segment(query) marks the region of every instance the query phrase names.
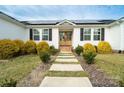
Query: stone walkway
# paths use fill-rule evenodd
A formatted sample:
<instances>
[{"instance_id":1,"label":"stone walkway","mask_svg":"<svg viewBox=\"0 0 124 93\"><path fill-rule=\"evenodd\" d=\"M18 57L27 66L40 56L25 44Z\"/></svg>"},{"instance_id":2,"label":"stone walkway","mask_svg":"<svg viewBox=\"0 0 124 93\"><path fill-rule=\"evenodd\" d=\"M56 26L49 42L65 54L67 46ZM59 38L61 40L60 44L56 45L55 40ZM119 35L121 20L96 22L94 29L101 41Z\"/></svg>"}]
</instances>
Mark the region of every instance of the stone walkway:
<instances>
[{"instance_id":1,"label":"stone walkway","mask_svg":"<svg viewBox=\"0 0 124 93\"><path fill-rule=\"evenodd\" d=\"M51 68L49 69L49 72L55 73L53 75L50 75L51 76L47 75L45 77L42 82L41 82L40 87L92 87L92 85L89 79L87 76L84 76L85 75L81 76L82 73L85 73L82 67L81 66L75 56L73 55L73 53L70 52L65 52L63 53L63 52L60 52L60 53L54 63L52 64ZM67 76L61 76L64 75L63 73L66 73L65 75L67 75L67 72L69 72L68 74L69 74L68 77ZM60 76L54 76L54 75L57 75L55 74L56 72L59 73ZM78 74L78 77L77 76L75 76L75 72L76 72L76 74ZM79 73L78 73L79 72Z\"/></svg>"}]
</instances>

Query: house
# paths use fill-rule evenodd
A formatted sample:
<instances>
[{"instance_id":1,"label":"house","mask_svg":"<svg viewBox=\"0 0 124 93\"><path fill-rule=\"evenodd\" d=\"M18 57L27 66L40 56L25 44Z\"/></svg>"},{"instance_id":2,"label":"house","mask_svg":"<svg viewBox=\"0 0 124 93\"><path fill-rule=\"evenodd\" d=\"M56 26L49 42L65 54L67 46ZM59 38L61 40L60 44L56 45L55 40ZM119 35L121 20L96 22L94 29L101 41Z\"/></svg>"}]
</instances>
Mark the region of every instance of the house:
<instances>
[{"instance_id":1,"label":"house","mask_svg":"<svg viewBox=\"0 0 124 93\"><path fill-rule=\"evenodd\" d=\"M74 48L78 46L79 45L83 46L86 43L92 43L93 45L97 45L99 41L108 41L111 45L113 50L123 51L124 49L124 18L121 18L117 20L48 20L30 21L20 21L15 19L10 16L9 16L2 12L0 12L0 39L20 39L25 41L29 40L33 40L37 42L44 40L50 45L56 46L54 47L56 48L65 49L69 49L72 47Z\"/></svg>"}]
</instances>

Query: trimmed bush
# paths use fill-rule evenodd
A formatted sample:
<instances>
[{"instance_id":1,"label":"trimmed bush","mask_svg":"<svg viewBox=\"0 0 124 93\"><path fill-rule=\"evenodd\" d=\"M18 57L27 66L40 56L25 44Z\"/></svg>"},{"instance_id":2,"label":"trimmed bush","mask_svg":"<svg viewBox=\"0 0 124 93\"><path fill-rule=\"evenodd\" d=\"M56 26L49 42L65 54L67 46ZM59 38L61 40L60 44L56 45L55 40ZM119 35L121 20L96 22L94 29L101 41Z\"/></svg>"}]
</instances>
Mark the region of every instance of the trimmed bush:
<instances>
[{"instance_id":1,"label":"trimmed bush","mask_svg":"<svg viewBox=\"0 0 124 93\"><path fill-rule=\"evenodd\" d=\"M44 52L49 52L49 46L47 42L44 41L40 42L37 46L37 50L38 54Z\"/></svg>"},{"instance_id":2,"label":"trimmed bush","mask_svg":"<svg viewBox=\"0 0 124 93\"><path fill-rule=\"evenodd\" d=\"M48 52L42 51L44 52L40 52L39 55L39 56L43 63L48 63L50 59L50 54Z\"/></svg>"},{"instance_id":3,"label":"trimmed bush","mask_svg":"<svg viewBox=\"0 0 124 93\"><path fill-rule=\"evenodd\" d=\"M1 87L16 87L17 81L13 79L5 79L1 81L0 84Z\"/></svg>"},{"instance_id":4,"label":"trimmed bush","mask_svg":"<svg viewBox=\"0 0 124 93\"><path fill-rule=\"evenodd\" d=\"M96 53L96 49L95 48L92 44L88 43L86 43L83 47L83 52L86 53L91 52Z\"/></svg>"},{"instance_id":5,"label":"trimmed bush","mask_svg":"<svg viewBox=\"0 0 124 93\"><path fill-rule=\"evenodd\" d=\"M36 43L34 41L31 40L27 41L24 45L24 50L26 54L35 54L36 52Z\"/></svg>"},{"instance_id":6,"label":"trimmed bush","mask_svg":"<svg viewBox=\"0 0 124 93\"><path fill-rule=\"evenodd\" d=\"M0 59L6 59L14 57L19 50L19 47L12 41L8 39L3 39L5 40L0 40Z\"/></svg>"},{"instance_id":7,"label":"trimmed bush","mask_svg":"<svg viewBox=\"0 0 124 93\"><path fill-rule=\"evenodd\" d=\"M97 54L93 52L86 52L88 53L84 53L83 56L87 63L90 64L94 63L94 60Z\"/></svg>"},{"instance_id":8,"label":"trimmed bush","mask_svg":"<svg viewBox=\"0 0 124 93\"><path fill-rule=\"evenodd\" d=\"M56 50L54 46L50 46L50 47L49 51L51 55L54 55L60 51L57 49Z\"/></svg>"},{"instance_id":9,"label":"trimmed bush","mask_svg":"<svg viewBox=\"0 0 124 93\"><path fill-rule=\"evenodd\" d=\"M24 53L24 42L21 40L16 39L15 41L14 39L14 41L19 48L18 56L19 55L25 54Z\"/></svg>"},{"instance_id":10,"label":"trimmed bush","mask_svg":"<svg viewBox=\"0 0 124 93\"><path fill-rule=\"evenodd\" d=\"M98 48L98 53L107 54L108 53L112 53L112 49L109 43L105 41L100 41L98 44L97 50Z\"/></svg>"},{"instance_id":11,"label":"trimmed bush","mask_svg":"<svg viewBox=\"0 0 124 93\"><path fill-rule=\"evenodd\" d=\"M78 45L75 49L76 54L79 56L80 56L80 55L83 51L83 47Z\"/></svg>"},{"instance_id":12,"label":"trimmed bush","mask_svg":"<svg viewBox=\"0 0 124 93\"><path fill-rule=\"evenodd\" d=\"M97 53L98 51L97 46L95 45L94 46Z\"/></svg>"}]
</instances>

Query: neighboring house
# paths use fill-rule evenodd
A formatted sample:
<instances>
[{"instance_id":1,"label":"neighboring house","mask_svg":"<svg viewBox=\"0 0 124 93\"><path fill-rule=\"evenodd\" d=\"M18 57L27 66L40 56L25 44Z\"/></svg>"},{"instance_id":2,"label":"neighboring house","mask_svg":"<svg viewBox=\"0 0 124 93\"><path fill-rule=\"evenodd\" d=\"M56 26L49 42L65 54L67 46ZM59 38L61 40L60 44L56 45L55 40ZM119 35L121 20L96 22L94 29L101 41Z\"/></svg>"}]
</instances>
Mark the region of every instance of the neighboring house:
<instances>
[{"instance_id":1,"label":"neighboring house","mask_svg":"<svg viewBox=\"0 0 124 93\"><path fill-rule=\"evenodd\" d=\"M57 48L65 47L69 48L72 47L74 48L78 46L79 45L83 46L86 43L92 43L93 45L97 45L99 41L108 41L111 45L114 51L115 50L120 50L124 51L124 18L121 18L117 20L48 20L30 21L19 21L1 12L0 13L0 39L20 39L25 41L28 40L33 40L37 42L39 42L43 40L47 41L50 44L48 45L53 45Z\"/></svg>"}]
</instances>

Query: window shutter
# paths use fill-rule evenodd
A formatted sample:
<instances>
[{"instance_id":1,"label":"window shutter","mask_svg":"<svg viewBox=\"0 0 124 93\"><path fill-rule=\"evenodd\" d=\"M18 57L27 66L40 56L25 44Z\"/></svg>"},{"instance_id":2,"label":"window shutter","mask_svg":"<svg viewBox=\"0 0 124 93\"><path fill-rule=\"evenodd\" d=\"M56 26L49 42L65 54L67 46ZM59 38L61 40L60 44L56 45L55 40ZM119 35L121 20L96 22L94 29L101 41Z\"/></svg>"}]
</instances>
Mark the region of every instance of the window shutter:
<instances>
[{"instance_id":1,"label":"window shutter","mask_svg":"<svg viewBox=\"0 0 124 93\"><path fill-rule=\"evenodd\" d=\"M33 31L34 30L30 29L30 40L33 40Z\"/></svg>"},{"instance_id":2,"label":"window shutter","mask_svg":"<svg viewBox=\"0 0 124 93\"><path fill-rule=\"evenodd\" d=\"M52 41L52 29L49 29L49 41Z\"/></svg>"},{"instance_id":3,"label":"window shutter","mask_svg":"<svg viewBox=\"0 0 124 93\"><path fill-rule=\"evenodd\" d=\"M103 28L101 28L101 41L104 41L105 37L105 29Z\"/></svg>"},{"instance_id":4,"label":"window shutter","mask_svg":"<svg viewBox=\"0 0 124 93\"><path fill-rule=\"evenodd\" d=\"M83 35L84 29L82 28L80 28L80 41L83 41Z\"/></svg>"}]
</instances>

